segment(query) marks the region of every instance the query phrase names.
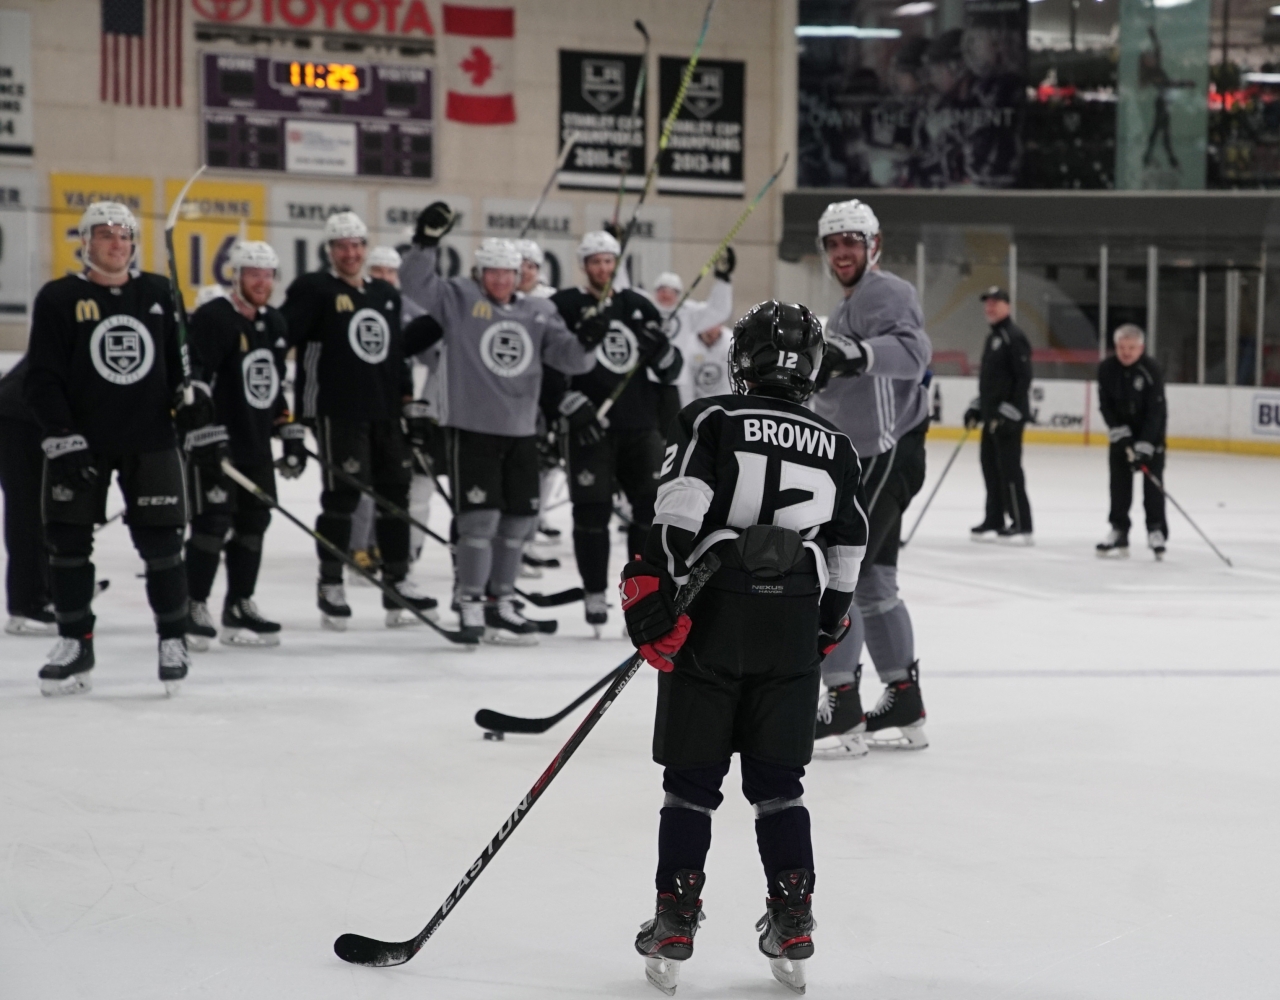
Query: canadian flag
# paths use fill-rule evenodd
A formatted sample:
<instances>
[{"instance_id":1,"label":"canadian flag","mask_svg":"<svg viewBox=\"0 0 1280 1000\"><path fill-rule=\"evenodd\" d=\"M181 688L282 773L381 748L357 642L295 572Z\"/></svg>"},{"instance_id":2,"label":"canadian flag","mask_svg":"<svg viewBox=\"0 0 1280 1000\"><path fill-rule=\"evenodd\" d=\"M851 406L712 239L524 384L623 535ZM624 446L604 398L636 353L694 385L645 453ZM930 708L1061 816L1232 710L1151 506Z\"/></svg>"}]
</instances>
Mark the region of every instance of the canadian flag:
<instances>
[{"instance_id":1,"label":"canadian flag","mask_svg":"<svg viewBox=\"0 0 1280 1000\"><path fill-rule=\"evenodd\" d=\"M513 8L489 8L447 4L443 4L443 31L446 38L446 118L459 122L488 125L513 123L516 119L511 81L515 16Z\"/></svg>"}]
</instances>

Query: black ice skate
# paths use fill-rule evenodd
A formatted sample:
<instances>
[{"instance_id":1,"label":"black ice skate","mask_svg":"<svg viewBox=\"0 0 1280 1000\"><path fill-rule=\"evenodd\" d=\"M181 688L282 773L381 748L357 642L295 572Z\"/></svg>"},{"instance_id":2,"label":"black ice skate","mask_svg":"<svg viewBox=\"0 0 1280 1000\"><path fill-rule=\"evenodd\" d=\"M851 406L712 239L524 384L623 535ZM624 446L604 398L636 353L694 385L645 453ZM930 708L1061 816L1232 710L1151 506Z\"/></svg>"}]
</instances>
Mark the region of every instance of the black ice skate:
<instances>
[{"instance_id":1,"label":"black ice skate","mask_svg":"<svg viewBox=\"0 0 1280 1000\"><path fill-rule=\"evenodd\" d=\"M422 595L410 580L402 580L389 584L406 602L434 623L439 621L438 601L430 596ZM421 624L417 617L394 601L384 593L382 597L382 603L386 612L385 625L390 628L409 626Z\"/></svg>"},{"instance_id":2,"label":"black ice skate","mask_svg":"<svg viewBox=\"0 0 1280 1000\"><path fill-rule=\"evenodd\" d=\"M583 597L586 623L591 626L597 639L602 637L603 629L608 620L608 610L607 595L602 591L601 593L586 593Z\"/></svg>"},{"instance_id":3,"label":"black ice skate","mask_svg":"<svg viewBox=\"0 0 1280 1000\"><path fill-rule=\"evenodd\" d=\"M854 758L864 756L869 752L864 735L867 727L859 693L860 667L853 684L841 685L828 689L818 705L815 727L815 742L814 755L826 758Z\"/></svg>"},{"instance_id":4,"label":"black ice skate","mask_svg":"<svg viewBox=\"0 0 1280 1000\"><path fill-rule=\"evenodd\" d=\"M1000 531L1004 530L1004 525L985 521L970 529L971 535L971 540L979 542L993 542Z\"/></svg>"},{"instance_id":5,"label":"black ice skate","mask_svg":"<svg viewBox=\"0 0 1280 1000\"><path fill-rule=\"evenodd\" d=\"M1166 550L1166 535L1161 529L1155 529L1148 532L1148 544L1154 556L1157 561L1162 561Z\"/></svg>"},{"instance_id":6,"label":"black ice skate","mask_svg":"<svg viewBox=\"0 0 1280 1000\"><path fill-rule=\"evenodd\" d=\"M479 597L461 597L456 604L460 619L460 633L469 642L479 642L485 635L486 600Z\"/></svg>"},{"instance_id":7,"label":"black ice skate","mask_svg":"<svg viewBox=\"0 0 1280 1000\"><path fill-rule=\"evenodd\" d=\"M346 631L351 615L351 610L345 599L345 590L341 583L328 582L321 580L317 586L317 605L321 613L321 624L323 628L335 631Z\"/></svg>"},{"instance_id":8,"label":"black ice skate","mask_svg":"<svg viewBox=\"0 0 1280 1000\"><path fill-rule=\"evenodd\" d=\"M806 989L804 962L814 954L814 947L811 935L817 926L811 912L812 896L810 889L813 873L805 868L781 871L774 876L772 893L766 899L767 911L756 924L756 930L761 932L759 950L769 959L774 978L798 994L804 994Z\"/></svg>"},{"instance_id":9,"label":"black ice skate","mask_svg":"<svg viewBox=\"0 0 1280 1000\"><path fill-rule=\"evenodd\" d=\"M1127 533L1114 528L1112 528L1102 542L1098 543L1096 547L1096 552L1099 558L1129 558L1129 543Z\"/></svg>"},{"instance_id":10,"label":"black ice skate","mask_svg":"<svg viewBox=\"0 0 1280 1000\"><path fill-rule=\"evenodd\" d=\"M70 695L91 691L90 672L95 664L92 635L81 638L61 637L51 652L46 663L40 670L41 693L46 696Z\"/></svg>"},{"instance_id":11,"label":"black ice skate","mask_svg":"<svg viewBox=\"0 0 1280 1000\"><path fill-rule=\"evenodd\" d=\"M525 618L515 606L511 595L489 599L484 605L484 641L500 645L531 645L538 643L539 624Z\"/></svg>"},{"instance_id":12,"label":"black ice skate","mask_svg":"<svg viewBox=\"0 0 1280 1000\"><path fill-rule=\"evenodd\" d=\"M918 661L910 664L908 679L888 684L875 708L867 714L867 743L870 748L917 750L927 748L928 740L924 730L926 714L918 681Z\"/></svg>"},{"instance_id":13,"label":"black ice skate","mask_svg":"<svg viewBox=\"0 0 1280 1000\"><path fill-rule=\"evenodd\" d=\"M223 644L231 646L268 647L279 645L281 626L262 617L251 597L226 601L222 614L223 631L219 639Z\"/></svg>"},{"instance_id":14,"label":"black ice skate","mask_svg":"<svg viewBox=\"0 0 1280 1000\"><path fill-rule=\"evenodd\" d=\"M545 537L545 542L541 539L534 539L537 544L548 544L553 543L559 540L562 533L560 529L544 524L540 524L537 529L537 533Z\"/></svg>"},{"instance_id":15,"label":"black ice skate","mask_svg":"<svg viewBox=\"0 0 1280 1000\"><path fill-rule=\"evenodd\" d=\"M52 636L57 634L56 617L52 610L48 608L43 608L24 614L12 614L5 625L5 632L10 635L41 636Z\"/></svg>"},{"instance_id":16,"label":"black ice skate","mask_svg":"<svg viewBox=\"0 0 1280 1000\"><path fill-rule=\"evenodd\" d=\"M159 661L158 670L159 678L164 685L167 694L171 696L177 693L181 681L186 678L190 667L190 660L185 638L162 638L159 642Z\"/></svg>"},{"instance_id":17,"label":"black ice skate","mask_svg":"<svg viewBox=\"0 0 1280 1000\"><path fill-rule=\"evenodd\" d=\"M218 633L205 601L190 600L189 605L189 614L185 627L189 649L198 652L208 651L212 639L217 638Z\"/></svg>"},{"instance_id":18,"label":"black ice skate","mask_svg":"<svg viewBox=\"0 0 1280 1000\"><path fill-rule=\"evenodd\" d=\"M669 996L675 994L681 963L692 956L695 936L703 917L700 893L705 884L705 873L681 868L673 877L674 892L658 892L654 918L642 924L635 942L636 951L645 958L646 977L651 984Z\"/></svg>"},{"instance_id":19,"label":"black ice skate","mask_svg":"<svg viewBox=\"0 0 1280 1000\"><path fill-rule=\"evenodd\" d=\"M1030 531L1022 531L1013 526L996 531L996 542L1005 545L1028 547L1034 546L1034 534Z\"/></svg>"}]
</instances>

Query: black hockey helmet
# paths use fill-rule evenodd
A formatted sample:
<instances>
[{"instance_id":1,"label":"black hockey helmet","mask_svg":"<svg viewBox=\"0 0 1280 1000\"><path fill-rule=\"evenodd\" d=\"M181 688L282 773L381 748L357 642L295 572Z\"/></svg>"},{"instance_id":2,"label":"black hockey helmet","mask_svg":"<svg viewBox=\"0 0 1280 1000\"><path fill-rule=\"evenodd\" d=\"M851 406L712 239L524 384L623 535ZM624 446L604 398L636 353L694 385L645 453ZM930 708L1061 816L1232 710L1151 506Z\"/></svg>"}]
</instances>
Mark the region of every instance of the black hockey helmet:
<instances>
[{"instance_id":1,"label":"black hockey helmet","mask_svg":"<svg viewBox=\"0 0 1280 1000\"><path fill-rule=\"evenodd\" d=\"M730 361L731 376L736 394L746 393L749 383L772 388L793 401L802 402L812 394L825 348L821 324L815 315L804 305L768 300L755 306L735 324Z\"/></svg>"}]
</instances>

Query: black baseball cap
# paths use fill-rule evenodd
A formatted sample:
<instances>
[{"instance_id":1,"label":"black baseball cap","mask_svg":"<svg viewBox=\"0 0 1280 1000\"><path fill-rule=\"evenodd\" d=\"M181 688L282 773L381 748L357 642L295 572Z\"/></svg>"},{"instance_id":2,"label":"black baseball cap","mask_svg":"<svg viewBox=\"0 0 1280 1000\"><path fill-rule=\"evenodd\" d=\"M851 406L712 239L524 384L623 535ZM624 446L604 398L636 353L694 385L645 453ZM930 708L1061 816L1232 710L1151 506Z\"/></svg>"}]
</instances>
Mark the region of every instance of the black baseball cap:
<instances>
[{"instance_id":1,"label":"black baseball cap","mask_svg":"<svg viewBox=\"0 0 1280 1000\"><path fill-rule=\"evenodd\" d=\"M1009 303L1010 299L1009 294L1003 288L993 285L986 289L980 296L980 301L984 302L989 299L994 299Z\"/></svg>"}]
</instances>

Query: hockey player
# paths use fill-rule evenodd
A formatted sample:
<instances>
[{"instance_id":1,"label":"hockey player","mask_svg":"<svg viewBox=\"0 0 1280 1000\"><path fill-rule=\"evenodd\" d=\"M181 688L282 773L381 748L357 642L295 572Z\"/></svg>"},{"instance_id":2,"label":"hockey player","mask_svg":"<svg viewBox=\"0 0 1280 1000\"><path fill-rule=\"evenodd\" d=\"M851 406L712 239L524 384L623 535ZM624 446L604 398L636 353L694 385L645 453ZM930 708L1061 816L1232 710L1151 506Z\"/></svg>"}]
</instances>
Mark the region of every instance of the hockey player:
<instances>
[{"instance_id":1,"label":"hockey player","mask_svg":"<svg viewBox=\"0 0 1280 1000\"><path fill-rule=\"evenodd\" d=\"M402 270L403 289L439 323L445 357L440 412L441 425L447 430L449 471L458 540L456 570L462 630L496 643L529 644L537 641L538 624L525 618L516 606L513 594L524 544L535 531L539 509L538 458L535 430L544 364L575 374L591 368L594 349L606 333L604 322L598 315L576 319L573 334L548 301L516 292L522 258L509 240L487 238L475 250L476 277L442 278L436 271L439 242L457 218L446 202L434 202L421 212Z\"/></svg>"},{"instance_id":2,"label":"hockey player","mask_svg":"<svg viewBox=\"0 0 1280 1000\"><path fill-rule=\"evenodd\" d=\"M214 298L192 314L190 332L193 365L210 387L218 424L227 429L231 462L272 497L276 496L271 437L279 433L293 462L283 466L292 477L301 474L306 462L302 424L292 423L283 392L287 333L281 313L269 305L279 261L272 247L260 241L238 241L228 254L232 280L230 295ZM280 624L262 618L253 598L261 561L264 533L270 521L270 508L227 478L221 469L205 470L194 464L189 471L189 495L193 510L191 533L186 546L187 577L191 603L187 632L189 648L202 652L218 633L206 604L224 550L228 584L221 617L224 645L273 646L279 643Z\"/></svg>"},{"instance_id":3,"label":"hockey player","mask_svg":"<svg viewBox=\"0 0 1280 1000\"><path fill-rule=\"evenodd\" d=\"M1097 547L1098 555L1127 557L1134 474L1146 469L1157 479L1163 481L1167 413L1162 372L1154 359L1144 355L1145 337L1141 328L1133 324L1122 324L1113 335L1115 353L1100 363L1098 371L1099 408L1109 428L1110 516L1111 531ZM1163 559L1168 537L1164 492L1149 478L1142 474L1144 505L1149 546L1157 559Z\"/></svg>"},{"instance_id":4,"label":"hockey player","mask_svg":"<svg viewBox=\"0 0 1280 1000\"><path fill-rule=\"evenodd\" d=\"M663 459L663 436L658 425L661 386L674 384L681 370L681 355L663 333L661 315L648 298L635 290L614 290L607 304L598 304L617 268L620 247L616 239L605 231L586 232L577 253L588 283L582 287L561 289L552 299L570 326L602 307L609 329L596 353L596 363L589 372L570 379L558 405L567 438L567 472L573 511L575 556L583 582L586 619L599 635L607 620L609 528L615 482L620 485L632 509L632 522L628 532L628 552L640 555L653 515L653 505ZM634 368L638 369L608 413L606 426L597 418L597 410Z\"/></svg>"},{"instance_id":5,"label":"hockey player","mask_svg":"<svg viewBox=\"0 0 1280 1000\"><path fill-rule=\"evenodd\" d=\"M662 272L655 281L652 297L663 319L665 332L685 360L675 386L679 405L664 419L660 419L660 428L664 433L674 413L697 397L694 392L694 373L688 361L703 345L699 338L700 333L710 328L717 328L731 318L733 311L733 294L730 279L736 264L736 256L732 247L727 247L724 254L715 264L713 284L708 297L702 301L687 299L676 311L676 306L684 292L683 281L676 272Z\"/></svg>"},{"instance_id":6,"label":"hockey player","mask_svg":"<svg viewBox=\"0 0 1280 1000\"><path fill-rule=\"evenodd\" d=\"M812 408L850 436L862 461L870 537L855 596L850 637L822 665L827 694L818 709L816 733L824 754L856 757L867 753L864 725L874 744L916 749L927 746L911 617L898 592L897 567L902 513L919 490L925 477L925 438L929 417L929 399L924 382L932 351L917 294L909 283L876 267L883 245L878 220L869 205L853 200L830 204L818 220L818 244L829 270L843 288L844 298L828 320L826 356ZM864 716L859 691L861 672L860 657L864 640L885 689L875 708Z\"/></svg>"},{"instance_id":7,"label":"hockey player","mask_svg":"<svg viewBox=\"0 0 1280 1000\"><path fill-rule=\"evenodd\" d=\"M730 329L725 326L714 326L700 332L688 352L682 351L685 369L689 372L690 400L725 394L731 391L729 365L732 337Z\"/></svg>"},{"instance_id":8,"label":"hockey player","mask_svg":"<svg viewBox=\"0 0 1280 1000\"><path fill-rule=\"evenodd\" d=\"M385 281L399 289L399 271L402 261L401 254L393 247L380 245L370 249L367 256L366 264L367 274L371 278Z\"/></svg>"},{"instance_id":9,"label":"hockey player","mask_svg":"<svg viewBox=\"0 0 1280 1000\"><path fill-rule=\"evenodd\" d=\"M298 347L297 408L302 419L314 422L319 451L326 464L342 468L403 509L407 504L412 459L401 424L402 406L412 395L404 362L400 293L384 280L363 276L367 250L367 227L354 212L330 215L324 232L331 268L297 277L287 290L283 311L291 342ZM381 578L407 602L429 617L435 615L436 600L420 594L407 578L409 563L408 525L379 511L375 529L383 560ZM352 515L362 493L326 470L316 531L341 550L349 547ZM320 569L318 603L323 627L344 631L351 615L342 581L343 563L318 546ZM415 624L417 620L384 594L387 627Z\"/></svg>"},{"instance_id":10,"label":"hockey player","mask_svg":"<svg viewBox=\"0 0 1280 1000\"><path fill-rule=\"evenodd\" d=\"M225 433L211 428L212 405L207 393L196 387L184 393L174 300L167 279L135 270L139 226L129 209L115 202L99 202L86 209L78 225L85 271L48 282L37 295L33 313L24 396L42 428L45 463L42 506L59 640L40 675L44 694L65 694L88 690L94 662L92 596L94 591L93 524L105 521L105 501L112 473L116 474L127 505L127 519L133 542L146 567L146 589L159 637L159 677L171 693L188 672L189 658L183 631L188 615L187 583L182 551L187 507L175 420L193 464L215 469L225 451Z\"/></svg>"},{"instance_id":11,"label":"hockey player","mask_svg":"<svg viewBox=\"0 0 1280 1000\"><path fill-rule=\"evenodd\" d=\"M523 294L539 298L551 298L556 292L555 288L543 282L541 272L546 256L537 241L528 239L519 239L512 242L521 256L521 268L519 276L518 291Z\"/></svg>"},{"instance_id":12,"label":"hockey player","mask_svg":"<svg viewBox=\"0 0 1280 1000\"><path fill-rule=\"evenodd\" d=\"M867 522L862 510L859 462L849 437L801 405L814 388L824 350L821 324L806 307L769 301L755 307L734 327L733 378L736 395L704 398L683 409L670 429L654 521L643 555L624 567L620 591L630 639L659 674L652 758L665 767L658 844L656 913L635 938L651 983L673 994L681 962L690 957L699 925L712 813L724 799L719 789L735 752L740 754L744 794L756 809L756 837L767 885L766 913L757 924L760 949L770 960L775 976L798 993L804 991L804 961L812 955L814 858L801 780L814 748L813 707L819 689L819 661L841 640L867 539ZM686 613L676 618L673 605L676 589L708 550L722 562Z\"/></svg>"}]
</instances>

